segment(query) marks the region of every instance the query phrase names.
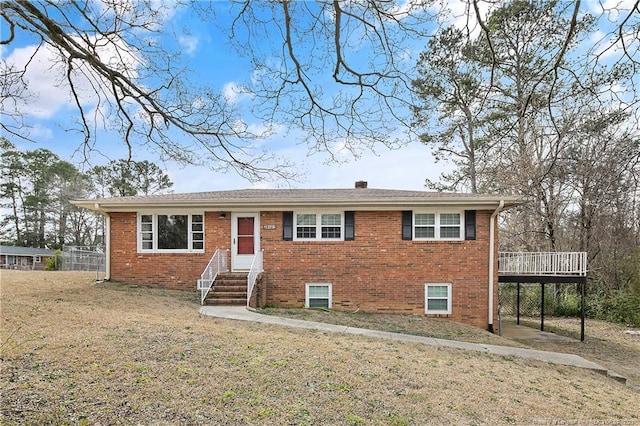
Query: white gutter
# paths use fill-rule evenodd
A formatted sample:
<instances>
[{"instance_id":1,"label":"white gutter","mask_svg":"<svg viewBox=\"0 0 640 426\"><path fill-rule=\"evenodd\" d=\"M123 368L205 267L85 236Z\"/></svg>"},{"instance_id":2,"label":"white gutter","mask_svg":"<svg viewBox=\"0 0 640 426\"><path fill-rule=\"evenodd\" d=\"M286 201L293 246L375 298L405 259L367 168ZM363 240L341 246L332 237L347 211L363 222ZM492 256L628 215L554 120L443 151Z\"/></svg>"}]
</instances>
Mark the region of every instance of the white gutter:
<instances>
[{"instance_id":1,"label":"white gutter","mask_svg":"<svg viewBox=\"0 0 640 426\"><path fill-rule=\"evenodd\" d=\"M492 214L490 220L489 247L489 283L488 306L489 310L488 317L488 329L490 332L494 332L493 324L494 320L494 268L495 246L495 220L499 213L504 207L504 200L500 200L499 204L495 211Z\"/></svg>"}]
</instances>

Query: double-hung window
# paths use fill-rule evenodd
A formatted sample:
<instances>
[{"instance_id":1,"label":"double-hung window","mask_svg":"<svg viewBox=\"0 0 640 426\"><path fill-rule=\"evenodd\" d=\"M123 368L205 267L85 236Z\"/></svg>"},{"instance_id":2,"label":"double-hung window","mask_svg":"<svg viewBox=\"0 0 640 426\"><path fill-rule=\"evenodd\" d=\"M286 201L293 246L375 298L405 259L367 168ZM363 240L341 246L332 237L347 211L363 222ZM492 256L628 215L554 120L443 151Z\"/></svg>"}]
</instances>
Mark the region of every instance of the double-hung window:
<instances>
[{"instance_id":1,"label":"double-hung window","mask_svg":"<svg viewBox=\"0 0 640 426\"><path fill-rule=\"evenodd\" d=\"M452 314L452 305L451 284L445 284L436 283L432 284L425 284L425 314Z\"/></svg>"},{"instance_id":2,"label":"double-hung window","mask_svg":"<svg viewBox=\"0 0 640 426\"><path fill-rule=\"evenodd\" d=\"M295 240L343 240L343 213L295 213Z\"/></svg>"},{"instance_id":3,"label":"double-hung window","mask_svg":"<svg viewBox=\"0 0 640 426\"><path fill-rule=\"evenodd\" d=\"M310 283L306 284L305 307L310 308L332 308L332 288L331 284L317 283Z\"/></svg>"},{"instance_id":4,"label":"double-hung window","mask_svg":"<svg viewBox=\"0 0 640 426\"><path fill-rule=\"evenodd\" d=\"M463 214L459 212L414 212L414 239L419 240L439 239L446 240L459 240L464 238Z\"/></svg>"},{"instance_id":5,"label":"double-hung window","mask_svg":"<svg viewBox=\"0 0 640 426\"><path fill-rule=\"evenodd\" d=\"M154 213L152 214L138 214L138 250L142 252L204 252L204 214L168 214Z\"/></svg>"}]
</instances>

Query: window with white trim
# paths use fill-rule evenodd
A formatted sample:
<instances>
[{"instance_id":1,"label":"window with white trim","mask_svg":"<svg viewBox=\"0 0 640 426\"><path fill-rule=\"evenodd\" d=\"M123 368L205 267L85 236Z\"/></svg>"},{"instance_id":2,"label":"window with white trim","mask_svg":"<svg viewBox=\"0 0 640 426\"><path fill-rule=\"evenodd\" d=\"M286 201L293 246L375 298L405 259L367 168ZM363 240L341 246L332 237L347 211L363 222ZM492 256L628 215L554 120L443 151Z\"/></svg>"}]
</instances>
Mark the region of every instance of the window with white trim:
<instances>
[{"instance_id":1,"label":"window with white trim","mask_svg":"<svg viewBox=\"0 0 640 426\"><path fill-rule=\"evenodd\" d=\"M432 240L436 239L445 240L460 240L464 238L463 214L460 212L414 212L414 240Z\"/></svg>"},{"instance_id":2,"label":"window with white trim","mask_svg":"<svg viewBox=\"0 0 640 426\"><path fill-rule=\"evenodd\" d=\"M153 214L138 214L138 248L139 252L204 252L204 214L165 214L155 213Z\"/></svg>"},{"instance_id":3,"label":"window with white trim","mask_svg":"<svg viewBox=\"0 0 640 426\"><path fill-rule=\"evenodd\" d=\"M332 308L332 285L328 283L306 283L305 302L305 308Z\"/></svg>"},{"instance_id":4,"label":"window with white trim","mask_svg":"<svg viewBox=\"0 0 640 426\"><path fill-rule=\"evenodd\" d=\"M451 284L445 283L432 283L428 284L425 284L425 314L452 314L452 297L451 290L452 288Z\"/></svg>"},{"instance_id":5,"label":"window with white trim","mask_svg":"<svg viewBox=\"0 0 640 426\"><path fill-rule=\"evenodd\" d=\"M295 228L295 240L343 240L343 230L344 222L342 213L296 213L294 222Z\"/></svg>"}]
</instances>

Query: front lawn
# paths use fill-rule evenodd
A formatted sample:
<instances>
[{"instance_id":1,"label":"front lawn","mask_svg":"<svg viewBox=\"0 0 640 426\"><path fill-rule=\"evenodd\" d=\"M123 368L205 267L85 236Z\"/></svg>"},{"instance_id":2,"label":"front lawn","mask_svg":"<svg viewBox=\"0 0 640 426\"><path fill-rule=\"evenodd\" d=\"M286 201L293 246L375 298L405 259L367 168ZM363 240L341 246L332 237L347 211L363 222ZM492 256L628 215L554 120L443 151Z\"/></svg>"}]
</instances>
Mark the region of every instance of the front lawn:
<instances>
[{"instance_id":1,"label":"front lawn","mask_svg":"<svg viewBox=\"0 0 640 426\"><path fill-rule=\"evenodd\" d=\"M198 314L197 293L160 290L118 283L94 283L91 273L1 271L1 307L0 354L2 365L0 373L2 424L274 424L318 425L503 424L563 421L620 420L639 422L640 393L593 372L532 361L362 337L203 317Z\"/></svg>"}]
</instances>

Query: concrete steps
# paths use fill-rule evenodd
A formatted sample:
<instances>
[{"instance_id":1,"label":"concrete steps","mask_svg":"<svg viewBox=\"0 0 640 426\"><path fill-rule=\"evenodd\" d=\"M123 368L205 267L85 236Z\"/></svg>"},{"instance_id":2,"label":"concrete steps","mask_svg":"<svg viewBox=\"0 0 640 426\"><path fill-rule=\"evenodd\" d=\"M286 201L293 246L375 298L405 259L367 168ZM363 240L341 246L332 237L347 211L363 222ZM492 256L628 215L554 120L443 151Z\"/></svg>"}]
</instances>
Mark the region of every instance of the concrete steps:
<instances>
[{"instance_id":1,"label":"concrete steps","mask_svg":"<svg viewBox=\"0 0 640 426\"><path fill-rule=\"evenodd\" d=\"M245 306L247 302L247 273L230 272L228 273L222 273L218 275L212 288L204 302L205 305Z\"/></svg>"}]
</instances>

